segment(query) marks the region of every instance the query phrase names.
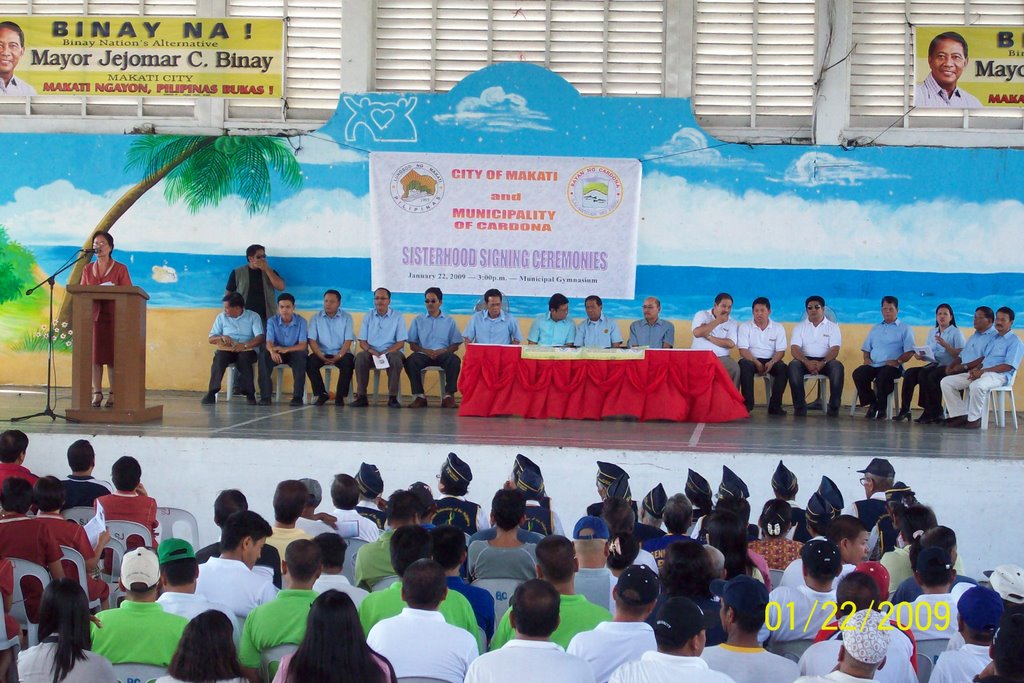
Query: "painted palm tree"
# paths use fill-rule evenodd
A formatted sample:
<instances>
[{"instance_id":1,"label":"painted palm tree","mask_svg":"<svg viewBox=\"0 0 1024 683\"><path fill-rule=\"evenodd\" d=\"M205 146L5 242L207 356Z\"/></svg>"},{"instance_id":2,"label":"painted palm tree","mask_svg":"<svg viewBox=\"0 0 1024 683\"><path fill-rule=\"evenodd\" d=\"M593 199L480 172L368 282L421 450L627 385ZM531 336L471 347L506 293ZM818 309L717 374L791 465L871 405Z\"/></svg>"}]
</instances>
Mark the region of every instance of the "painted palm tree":
<instances>
[{"instance_id":1,"label":"painted palm tree","mask_svg":"<svg viewBox=\"0 0 1024 683\"><path fill-rule=\"evenodd\" d=\"M101 231L110 231L118 220L148 191L165 179L164 195L168 203L183 201L191 214L216 205L229 195L236 195L243 199L250 215L269 209L272 187L271 172L275 173L288 189L298 189L302 184L301 169L290 146L283 138L247 136L200 137L196 136L154 136L142 136L132 144L127 155L125 170L141 169L144 174L143 179L124 193L111 207L90 233L82 248L91 248L94 233ZM71 271L68 284L79 284L86 262L81 260ZM70 322L71 297L64 297L59 314L60 320Z\"/></svg>"}]
</instances>

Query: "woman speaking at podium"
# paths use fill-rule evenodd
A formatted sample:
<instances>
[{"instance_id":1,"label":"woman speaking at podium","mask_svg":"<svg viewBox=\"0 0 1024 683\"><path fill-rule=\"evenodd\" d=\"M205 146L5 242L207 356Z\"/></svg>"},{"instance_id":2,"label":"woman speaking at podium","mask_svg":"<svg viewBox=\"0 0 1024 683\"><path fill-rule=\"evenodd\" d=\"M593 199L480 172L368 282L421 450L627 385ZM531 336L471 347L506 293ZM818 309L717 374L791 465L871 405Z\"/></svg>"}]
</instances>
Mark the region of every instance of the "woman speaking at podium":
<instances>
[{"instance_id":1,"label":"woman speaking at podium","mask_svg":"<svg viewBox=\"0 0 1024 683\"><path fill-rule=\"evenodd\" d=\"M100 407L103 400L102 387L102 373L103 365L107 365L109 390L105 407L114 407L114 309L115 305L113 301L97 301L93 303L92 372L92 407ZM111 255L114 248L114 240L109 232L102 231L94 234L92 246L95 252L96 260L85 267L81 279L81 285L99 285L132 286L127 267L122 263L114 261Z\"/></svg>"}]
</instances>

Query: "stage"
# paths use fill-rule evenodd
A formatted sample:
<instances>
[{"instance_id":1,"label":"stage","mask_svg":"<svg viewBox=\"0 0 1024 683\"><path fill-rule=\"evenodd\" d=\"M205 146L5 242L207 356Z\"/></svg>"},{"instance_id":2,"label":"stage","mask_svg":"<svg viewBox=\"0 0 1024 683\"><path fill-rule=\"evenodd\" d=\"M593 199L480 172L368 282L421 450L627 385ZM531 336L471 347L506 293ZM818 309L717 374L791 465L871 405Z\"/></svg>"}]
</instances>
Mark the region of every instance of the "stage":
<instances>
[{"instance_id":1,"label":"stage","mask_svg":"<svg viewBox=\"0 0 1024 683\"><path fill-rule=\"evenodd\" d=\"M824 474L836 481L848 502L864 497L857 472L874 456L892 460L899 478L912 486L922 502L933 506L940 521L957 531L969 575L1003 562L1024 563L1024 549L992 533L994 519L1003 530L1024 525L1024 506L1019 505L1024 451L1024 433L991 424L986 432L863 419L861 411L851 418L847 406L836 419L814 410L806 418L768 417L763 404L756 407L751 418L720 424L649 422L620 419L589 421L459 417L456 410L440 410L436 394L426 410L390 409L381 404L362 409L289 405L248 406L241 396L214 406L201 406L198 392L149 392L148 403L164 405L163 421L140 425L69 424L43 417L11 425L10 417L36 412L45 405L45 391L39 388L4 387L0 392L0 420L5 428L20 428L31 436L27 465L36 474L67 475L65 448L77 438L89 438L97 449L97 477L109 479L110 464L120 455L133 455L142 462L146 487L159 504L187 508L199 519L202 542L212 542L217 534L212 522L212 500L223 488L240 488L248 495L251 507L271 519L273 488L281 479L311 477L321 482L326 498L320 509L330 509L329 490L332 476L339 472L354 473L362 461L375 463L382 471L387 492L419 480L436 487L436 475L448 451L455 451L474 468L469 498L488 506L492 492L506 479L516 453L522 452L540 464L556 511L568 529L595 498L596 459L619 463L630 473L633 496L638 499L660 481L670 494L683 490L688 467L697 470L717 489L723 464L735 470L748 483L754 515L771 495L770 478L780 458L798 475L801 489L796 502L802 507ZM70 404L70 389L59 389L56 410L61 415ZM964 515L964 500L973 501L978 515Z\"/></svg>"}]
</instances>

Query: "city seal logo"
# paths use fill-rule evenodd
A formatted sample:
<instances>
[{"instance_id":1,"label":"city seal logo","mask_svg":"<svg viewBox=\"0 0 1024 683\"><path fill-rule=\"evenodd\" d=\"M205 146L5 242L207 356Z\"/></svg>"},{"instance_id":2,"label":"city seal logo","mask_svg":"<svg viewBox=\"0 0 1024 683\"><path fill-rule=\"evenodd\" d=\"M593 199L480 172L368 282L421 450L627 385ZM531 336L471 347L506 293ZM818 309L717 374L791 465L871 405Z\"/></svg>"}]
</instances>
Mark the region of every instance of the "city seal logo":
<instances>
[{"instance_id":1,"label":"city seal logo","mask_svg":"<svg viewBox=\"0 0 1024 683\"><path fill-rule=\"evenodd\" d=\"M424 162L410 162L398 168L392 176L390 184L390 194L397 205L404 210L413 213L421 213L429 211L436 207L442 200L444 193L444 180L440 171L431 165Z\"/></svg>"},{"instance_id":2,"label":"city seal logo","mask_svg":"<svg viewBox=\"0 0 1024 683\"><path fill-rule=\"evenodd\" d=\"M605 166L591 165L580 169L573 174L568 182L567 193L569 202L577 213L588 218L603 218L614 212L621 204L623 196L623 189L621 180L615 172Z\"/></svg>"}]
</instances>

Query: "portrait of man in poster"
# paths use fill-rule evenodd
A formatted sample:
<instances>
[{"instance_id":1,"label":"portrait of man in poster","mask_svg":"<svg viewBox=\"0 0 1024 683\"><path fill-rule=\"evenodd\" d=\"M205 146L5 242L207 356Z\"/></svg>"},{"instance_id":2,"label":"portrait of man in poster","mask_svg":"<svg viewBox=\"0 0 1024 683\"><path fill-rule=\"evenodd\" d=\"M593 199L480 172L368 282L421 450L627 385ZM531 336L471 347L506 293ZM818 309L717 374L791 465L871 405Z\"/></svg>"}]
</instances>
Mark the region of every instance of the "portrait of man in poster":
<instances>
[{"instance_id":1,"label":"portrait of man in poster","mask_svg":"<svg viewBox=\"0 0 1024 683\"><path fill-rule=\"evenodd\" d=\"M921 108L973 109L982 107L981 102L974 96L956 85L967 63L968 47L966 40L959 33L948 31L936 35L929 44L928 56L929 74L915 89L914 107Z\"/></svg>"}]
</instances>

